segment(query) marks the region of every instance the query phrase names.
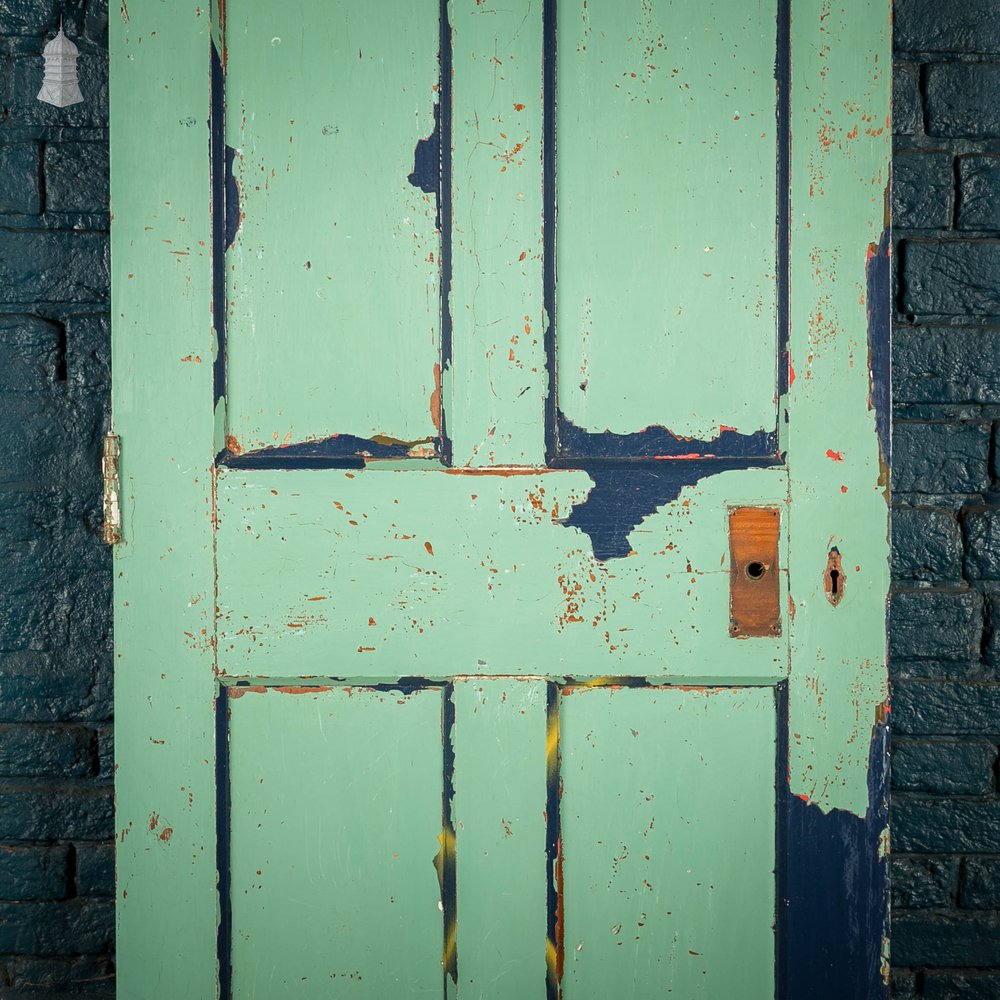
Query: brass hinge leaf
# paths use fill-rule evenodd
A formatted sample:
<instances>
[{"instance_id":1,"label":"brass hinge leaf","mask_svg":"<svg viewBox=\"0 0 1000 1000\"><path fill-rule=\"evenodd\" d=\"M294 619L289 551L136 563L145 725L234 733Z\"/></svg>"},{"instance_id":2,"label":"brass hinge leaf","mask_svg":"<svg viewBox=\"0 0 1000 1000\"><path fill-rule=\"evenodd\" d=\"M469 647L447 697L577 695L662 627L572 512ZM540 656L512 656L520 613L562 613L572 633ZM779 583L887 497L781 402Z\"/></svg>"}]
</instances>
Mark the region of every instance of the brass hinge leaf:
<instances>
[{"instance_id":1,"label":"brass hinge leaf","mask_svg":"<svg viewBox=\"0 0 1000 1000\"><path fill-rule=\"evenodd\" d=\"M102 463L103 487L103 539L107 545L117 545L121 539L121 517L119 468L120 440L119 436L113 433L107 433L104 440Z\"/></svg>"}]
</instances>

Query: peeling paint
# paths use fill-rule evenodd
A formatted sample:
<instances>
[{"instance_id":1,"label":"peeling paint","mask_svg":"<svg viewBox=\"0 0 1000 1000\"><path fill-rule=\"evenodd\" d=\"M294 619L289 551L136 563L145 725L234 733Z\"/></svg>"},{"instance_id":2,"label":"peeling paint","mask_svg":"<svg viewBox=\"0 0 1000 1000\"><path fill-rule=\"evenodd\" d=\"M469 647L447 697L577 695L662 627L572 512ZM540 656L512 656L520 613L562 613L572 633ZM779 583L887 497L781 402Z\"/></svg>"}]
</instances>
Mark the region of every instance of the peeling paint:
<instances>
[{"instance_id":1,"label":"peeling paint","mask_svg":"<svg viewBox=\"0 0 1000 1000\"><path fill-rule=\"evenodd\" d=\"M704 478L732 469L747 468L746 464L738 459L717 459L705 462L694 461L652 469L590 466L587 471L594 484L585 500L573 507L571 514L561 522L567 526L578 528L591 538L595 558L602 561L627 557L631 552L628 535L643 519L661 507L677 499L684 488L695 484ZM777 462L755 464L750 467L761 468Z\"/></svg>"},{"instance_id":2,"label":"peeling paint","mask_svg":"<svg viewBox=\"0 0 1000 1000\"><path fill-rule=\"evenodd\" d=\"M227 144L224 151L225 165L225 248L229 249L235 242L243 217L240 205L240 192L239 185L234 172L234 164L238 154L236 149Z\"/></svg>"},{"instance_id":3,"label":"peeling paint","mask_svg":"<svg viewBox=\"0 0 1000 1000\"><path fill-rule=\"evenodd\" d=\"M888 887L888 860L881 851L887 820L887 727L878 723L871 742L868 766L869 808L862 817L841 809L825 811L805 797L791 795L787 797L784 839L786 866L780 877L779 936L779 960L785 992L788 998L807 997L822 1000L884 996L882 944L888 930L888 915L884 904Z\"/></svg>"},{"instance_id":4,"label":"peeling paint","mask_svg":"<svg viewBox=\"0 0 1000 1000\"><path fill-rule=\"evenodd\" d=\"M748 433L743 433L730 426L720 425L716 436L710 439L696 439L677 435L665 427L651 426L634 433L591 432L578 427L558 409L556 413L558 450L555 460L584 461L595 458L641 458L654 459L733 458L737 457L758 458L775 457L778 452L777 432L761 429Z\"/></svg>"},{"instance_id":5,"label":"peeling paint","mask_svg":"<svg viewBox=\"0 0 1000 1000\"><path fill-rule=\"evenodd\" d=\"M874 412L883 462L888 465L891 461L891 400L890 353L891 271L890 267L891 239L890 229L885 228L878 243L869 243L866 253L866 292L869 386L869 406Z\"/></svg>"},{"instance_id":6,"label":"peeling paint","mask_svg":"<svg viewBox=\"0 0 1000 1000\"><path fill-rule=\"evenodd\" d=\"M413 170L406 179L410 184L426 193L435 195L436 204L436 227L441 230L441 111L440 104L435 103L433 110L434 128L429 136L417 141L414 151L414 163Z\"/></svg>"}]
</instances>

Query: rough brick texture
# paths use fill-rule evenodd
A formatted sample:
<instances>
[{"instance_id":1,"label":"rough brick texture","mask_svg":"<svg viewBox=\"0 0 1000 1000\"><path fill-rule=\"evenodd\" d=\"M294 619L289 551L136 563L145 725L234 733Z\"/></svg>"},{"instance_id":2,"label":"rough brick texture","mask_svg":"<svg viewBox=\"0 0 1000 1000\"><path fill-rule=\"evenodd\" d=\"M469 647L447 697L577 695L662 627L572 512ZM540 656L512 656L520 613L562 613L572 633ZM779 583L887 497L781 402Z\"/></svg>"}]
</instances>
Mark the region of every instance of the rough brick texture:
<instances>
[{"instance_id":1,"label":"rough brick texture","mask_svg":"<svg viewBox=\"0 0 1000 1000\"><path fill-rule=\"evenodd\" d=\"M0 369L0 408L5 439L0 454L0 562L5 580L0 608L0 997L112 997L114 992L112 802L110 748L111 690L110 558L100 539L100 444L106 427L109 396L107 62L107 0L0 0ZM60 18L78 48L84 104L61 110L38 102L44 44L57 30Z\"/></svg>"},{"instance_id":2,"label":"rough brick texture","mask_svg":"<svg viewBox=\"0 0 1000 1000\"><path fill-rule=\"evenodd\" d=\"M894 0L894 213L897 313L893 331L893 374L895 411L893 565L895 591L890 646L893 687L893 997L940 1000L1000 1000L1000 800L997 765L1000 742L1000 484L998 480L1000 409L1000 16L995 0Z\"/></svg>"}]
</instances>

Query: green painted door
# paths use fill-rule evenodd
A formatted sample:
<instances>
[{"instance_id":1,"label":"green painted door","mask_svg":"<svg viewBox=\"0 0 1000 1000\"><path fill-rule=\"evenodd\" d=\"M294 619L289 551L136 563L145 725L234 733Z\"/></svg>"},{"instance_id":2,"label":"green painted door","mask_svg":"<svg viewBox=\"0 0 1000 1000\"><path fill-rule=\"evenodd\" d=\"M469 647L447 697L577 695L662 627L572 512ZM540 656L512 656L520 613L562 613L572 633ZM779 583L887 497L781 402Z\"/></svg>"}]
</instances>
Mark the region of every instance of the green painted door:
<instances>
[{"instance_id":1,"label":"green painted door","mask_svg":"<svg viewBox=\"0 0 1000 1000\"><path fill-rule=\"evenodd\" d=\"M112 87L115 431L120 437L121 540L116 549L119 992L123 1000L182 997L551 1000L880 997L886 993L885 829L887 349L888 7L865 0L568 0L230 1L131 4L113 18Z\"/></svg>"}]
</instances>

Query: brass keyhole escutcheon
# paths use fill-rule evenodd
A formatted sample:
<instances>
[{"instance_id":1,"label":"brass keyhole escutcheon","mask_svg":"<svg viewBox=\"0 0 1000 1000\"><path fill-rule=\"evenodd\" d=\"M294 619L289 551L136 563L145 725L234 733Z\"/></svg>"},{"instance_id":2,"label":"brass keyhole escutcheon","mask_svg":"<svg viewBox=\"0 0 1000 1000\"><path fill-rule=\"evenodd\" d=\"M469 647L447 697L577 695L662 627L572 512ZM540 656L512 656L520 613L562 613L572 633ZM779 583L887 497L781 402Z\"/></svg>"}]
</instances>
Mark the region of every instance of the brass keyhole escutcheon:
<instances>
[{"instance_id":1,"label":"brass keyhole escutcheon","mask_svg":"<svg viewBox=\"0 0 1000 1000\"><path fill-rule=\"evenodd\" d=\"M829 551L828 560L824 576L824 589L827 599L833 606L837 606L844 596L845 578L841 556L838 548L834 546Z\"/></svg>"},{"instance_id":2,"label":"brass keyhole escutcheon","mask_svg":"<svg viewBox=\"0 0 1000 1000\"><path fill-rule=\"evenodd\" d=\"M752 561L747 564L745 568L745 573L748 578L755 581L762 579L767 572L767 566L759 561Z\"/></svg>"}]
</instances>

